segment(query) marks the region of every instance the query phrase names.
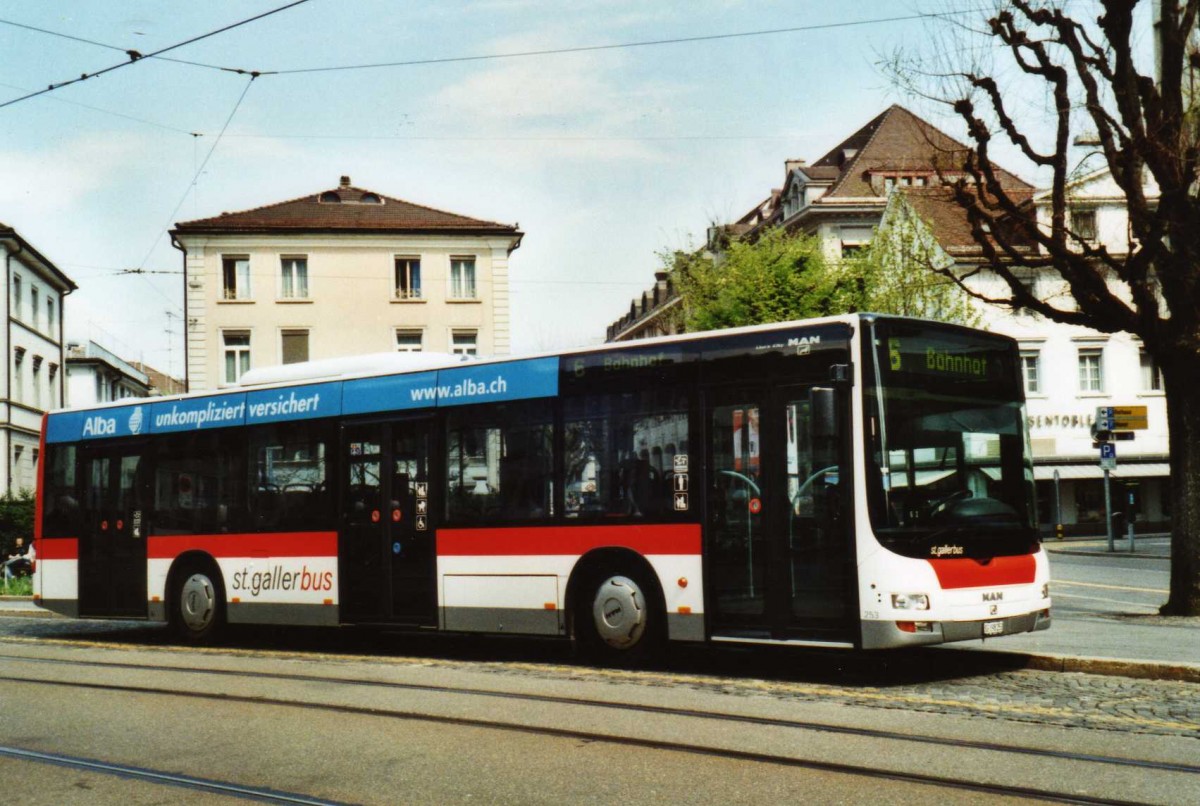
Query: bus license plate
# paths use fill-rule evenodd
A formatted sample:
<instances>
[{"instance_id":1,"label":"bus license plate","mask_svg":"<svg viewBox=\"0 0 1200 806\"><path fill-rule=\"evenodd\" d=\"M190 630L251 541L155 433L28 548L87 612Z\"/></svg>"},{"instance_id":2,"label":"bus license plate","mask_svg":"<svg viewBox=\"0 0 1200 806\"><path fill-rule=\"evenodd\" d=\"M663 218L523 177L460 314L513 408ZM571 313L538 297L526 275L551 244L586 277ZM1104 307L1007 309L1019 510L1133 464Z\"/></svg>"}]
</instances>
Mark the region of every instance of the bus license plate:
<instances>
[{"instance_id":1,"label":"bus license plate","mask_svg":"<svg viewBox=\"0 0 1200 806\"><path fill-rule=\"evenodd\" d=\"M983 623L983 635L988 636L1002 635L1004 632L1004 623L1001 619L1000 621L987 621Z\"/></svg>"}]
</instances>

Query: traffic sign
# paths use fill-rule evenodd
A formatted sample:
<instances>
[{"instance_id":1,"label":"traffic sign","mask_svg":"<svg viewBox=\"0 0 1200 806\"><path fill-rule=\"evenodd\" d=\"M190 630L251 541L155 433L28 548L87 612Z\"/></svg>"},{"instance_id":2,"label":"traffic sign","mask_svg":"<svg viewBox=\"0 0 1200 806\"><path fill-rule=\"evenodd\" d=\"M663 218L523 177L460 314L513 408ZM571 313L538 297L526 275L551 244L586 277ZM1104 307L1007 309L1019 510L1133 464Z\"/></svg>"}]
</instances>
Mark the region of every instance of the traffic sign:
<instances>
[{"instance_id":1,"label":"traffic sign","mask_svg":"<svg viewBox=\"0 0 1200 806\"><path fill-rule=\"evenodd\" d=\"M1100 465L1102 469L1112 470L1116 468L1117 461L1116 458L1116 445L1113 443L1102 443L1099 449Z\"/></svg>"},{"instance_id":2,"label":"traffic sign","mask_svg":"<svg viewBox=\"0 0 1200 806\"><path fill-rule=\"evenodd\" d=\"M1148 406L1141 406L1097 407L1095 417L1097 431L1120 431L1143 430L1148 429Z\"/></svg>"}]
</instances>

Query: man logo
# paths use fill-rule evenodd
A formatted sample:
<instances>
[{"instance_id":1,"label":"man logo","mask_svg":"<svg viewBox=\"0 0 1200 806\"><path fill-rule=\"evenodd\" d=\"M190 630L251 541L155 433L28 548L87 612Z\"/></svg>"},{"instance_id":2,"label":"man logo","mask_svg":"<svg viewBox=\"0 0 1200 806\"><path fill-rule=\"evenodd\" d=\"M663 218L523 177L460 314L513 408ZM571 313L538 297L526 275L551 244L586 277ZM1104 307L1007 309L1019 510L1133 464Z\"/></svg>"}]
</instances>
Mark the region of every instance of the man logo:
<instances>
[{"instance_id":1,"label":"man logo","mask_svg":"<svg viewBox=\"0 0 1200 806\"><path fill-rule=\"evenodd\" d=\"M820 344L820 336L811 336L807 337L789 338L787 345L789 347L794 347L797 355L807 355L811 353L812 345L816 344Z\"/></svg>"},{"instance_id":2,"label":"man logo","mask_svg":"<svg viewBox=\"0 0 1200 806\"><path fill-rule=\"evenodd\" d=\"M1003 600L1003 592L995 591L991 592L986 592L982 594L982 600L985 602L998 602Z\"/></svg>"},{"instance_id":3,"label":"man logo","mask_svg":"<svg viewBox=\"0 0 1200 806\"><path fill-rule=\"evenodd\" d=\"M133 411L128 422L128 427L131 434L136 435L140 433L144 422L144 416L142 406L136 406Z\"/></svg>"}]
</instances>

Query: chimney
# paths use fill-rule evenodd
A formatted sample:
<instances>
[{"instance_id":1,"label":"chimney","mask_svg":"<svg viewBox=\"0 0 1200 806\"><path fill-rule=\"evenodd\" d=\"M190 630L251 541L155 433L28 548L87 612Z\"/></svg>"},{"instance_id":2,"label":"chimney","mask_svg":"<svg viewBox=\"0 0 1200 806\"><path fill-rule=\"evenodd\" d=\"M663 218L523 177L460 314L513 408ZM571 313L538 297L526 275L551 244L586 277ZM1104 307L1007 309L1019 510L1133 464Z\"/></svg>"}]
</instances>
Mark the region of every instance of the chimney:
<instances>
[{"instance_id":1,"label":"chimney","mask_svg":"<svg viewBox=\"0 0 1200 806\"><path fill-rule=\"evenodd\" d=\"M340 178L339 187L343 189L350 187L351 182L350 177L346 175L342 175Z\"/></svg>"}]
</instances>

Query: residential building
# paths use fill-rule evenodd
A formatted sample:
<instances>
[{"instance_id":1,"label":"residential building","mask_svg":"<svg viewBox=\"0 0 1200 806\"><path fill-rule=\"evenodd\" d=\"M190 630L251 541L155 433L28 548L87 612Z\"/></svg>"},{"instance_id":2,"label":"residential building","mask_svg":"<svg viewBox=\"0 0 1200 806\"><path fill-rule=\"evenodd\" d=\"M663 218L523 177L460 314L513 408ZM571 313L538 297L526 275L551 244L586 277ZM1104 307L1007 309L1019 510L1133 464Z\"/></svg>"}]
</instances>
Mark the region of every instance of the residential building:
<instances>
[{"instance_id":1,"label":"residential building","mask_svg":"<svg viewBox=\"0 0 1200 806\"><path fill-rule=\"evenodd\" d=\"M190 391L233 385L247 369L367 353L401 351L506 354L510 348L509 257L522 241L518 226L486 221L425 207L352 185L344 175L337 187L266 206L177 224L172 234L174 244L184 252L187 345L186 378Z\"/></svg>"},{"instance_id":2,"label":"residential building","mask_svg":"<svg viewBox=\"0 0 1200 806\"><path fill-rule=\"evenodd\" d=\"M1161 374L1138 339L1127 333L1103 333L1079 326L1060 324L1036 314L980 303L984 328L1014 337L1019 342L1040 511L1039 518L1048 532L1061 523L1067 532L1104 533L1106 515L1103 473L1091 433L1097 407L1146 406L1149 428L1135 432L1133 440L1116 442L1118 458L1110 491L1115 512L1135 511L1138 531L1165 529L1170 518L1167 412ZM1011 296L1007 284L993 272L978 271L984 260L962 210L941 188L911 188L892 196L879 236L886 239L897 221L917 227L935 244L937 266L970 276L970 288L994 299ZM1105 169L1080 176L1068 184L1070 229L1119 256L1129 249L1128 216L1123 194ZM1065 308L1072 305L1069 289L1055 269L1019 269L1018 274L1036 297ZM1040 221L1050 222L1050 191L1040 191L1031 197ZM1147 187L1147 197L1154 198L1157 188ZM1034 255L1033 245L1020 245Z\"/></svg>"},{"instance_id":3,"label":"residential building","mask_svg":"<svg viewBox=\"0 0 1200 806\"><path fill-rule=\"evenodd\" d=\"M963 159L969 148L901 106L894 104L811 164L801 159L786 159L784 182L734 223L709 228L706 249L717 258L732 239L754 239L767 229L781 227L790 232L818 237L828 260L835 261L850 255L870 242L885 210L891 189L934 186L962 175ZM674 293L659 294L657 303L645 294L631 304L630 312L608 327L607 341L623 341L671 332L675 326L667 312L678 303ZM1032 186L1003 169L996 169L1001 182L1013 195L1029 196ZM651 291L658 292L661 281Z\"/></svg>"},{"instance_id":4,"label":"residential building","mask_svg":"<svg viewBox=\"0 0 1200 806\"><path fill-rule=\"evenodd\" d=\"M66 359L67 388L66 407L79 408L134 397L146 397L151 394L150 379L145 372L94 342L82 343L68 343Z\"/></svg>"},{"instance_id":5,"label":"residential building","mask_svg":"<svg viewBox=\"0 0 1200 806\"><path fill-rule=\"evenodd\" d=\"M0 244L5 262L4 306L7 312L2 348L7 358L0 404L0 450L5 458L0 463L0 491L15 492L36 487L41 427L44 412L62 405L64 391L63 298L77 288L74 282L12 228L0 223Z\"/></svg>"}]
</instances>

